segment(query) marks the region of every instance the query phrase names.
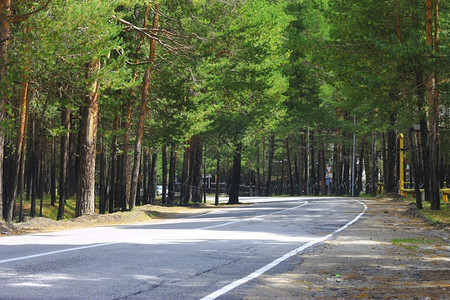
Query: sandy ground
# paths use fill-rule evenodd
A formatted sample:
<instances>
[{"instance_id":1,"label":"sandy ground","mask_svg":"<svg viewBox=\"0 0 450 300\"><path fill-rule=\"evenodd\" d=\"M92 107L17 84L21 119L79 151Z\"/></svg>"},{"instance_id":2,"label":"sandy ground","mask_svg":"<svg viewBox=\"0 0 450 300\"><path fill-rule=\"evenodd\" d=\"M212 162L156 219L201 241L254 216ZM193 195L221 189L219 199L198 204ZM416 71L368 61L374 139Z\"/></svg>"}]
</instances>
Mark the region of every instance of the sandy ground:
<instances>
[{"instance_id":1,"label":"sandy ground","mask_svg":"<svg viewBox=\"0 0 450 300\"><path fill-rule=\"evenodd\" d=\"M450 285L449 230L445 228L438 229L411 215L408 210L412 205L388 199L374 201L370 200L365 201L369 208L366 215L362 220L323 244L296 257L298 264L294 269L275 276L266 275L258 279L260 284L258 288L248 291L248 299L428 299L450 299ZM422 240L422 242L404 242L412 238ZM392 243L394 239L402 239L402 245Z\"/></svg>"}]
</instances>

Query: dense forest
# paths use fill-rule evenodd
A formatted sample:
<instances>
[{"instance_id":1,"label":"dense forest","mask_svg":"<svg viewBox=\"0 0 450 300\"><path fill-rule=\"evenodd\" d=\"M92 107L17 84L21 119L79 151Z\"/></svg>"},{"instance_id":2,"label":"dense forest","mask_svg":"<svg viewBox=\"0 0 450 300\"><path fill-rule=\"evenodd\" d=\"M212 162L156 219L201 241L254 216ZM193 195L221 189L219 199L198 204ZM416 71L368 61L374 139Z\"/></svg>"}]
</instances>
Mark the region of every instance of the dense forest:
<instances>
[{"instance_id":1,"label":"dense forest","mask_svg":"<svg viewBox=\"0 0 450 300\"><path fill-rule=\"evenodd\" d=\"M41 215L43 200L58 207L58 219L63 219L66 200L76 196L76 215L132 210L136 205L155 204L157 185L162 185L161 205L185 205L204 201L204 193L223 193L229 194L229 203L238 203L240 194L267 196L274 194L303 195L352 195L386 193L414 189L418 208L427 200L433 209L440 209L442 190L450 184L450 110L448 66L449 2L434 0L355 1L333 0L165 0L157 1L131 0L0 0L0 219L22 221L26 214L35 217ZM25 202L31 203L31 211L24 211ZM407 182L399 186L400 176Z\"/></svg>"}]
</instances>

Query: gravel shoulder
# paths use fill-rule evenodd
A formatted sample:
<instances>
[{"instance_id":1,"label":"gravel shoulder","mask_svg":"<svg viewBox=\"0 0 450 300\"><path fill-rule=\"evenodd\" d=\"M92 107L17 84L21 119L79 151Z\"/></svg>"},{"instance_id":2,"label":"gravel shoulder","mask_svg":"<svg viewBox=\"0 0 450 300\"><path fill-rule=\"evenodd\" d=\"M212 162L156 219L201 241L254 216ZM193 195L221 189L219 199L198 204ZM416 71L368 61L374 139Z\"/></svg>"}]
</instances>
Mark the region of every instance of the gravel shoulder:
<instances>
[{"instance_id":1,"label":"gravel shoulder","mask_svg":"<svg viewBox=\"0 0 450 300\"><path fill-rule=\"evenodd\" d=\"M246 299L428 299L450 299L450 283L449 232L448 228L439 229L410 214L410 205L404 202L388 199L364 201L369 206L366 215L358 222L328 241L310 250L295 257L298 262L293 269L281 274L264 275L257 279L257 288L245 290Z\"/></svg>"}]
</instances>

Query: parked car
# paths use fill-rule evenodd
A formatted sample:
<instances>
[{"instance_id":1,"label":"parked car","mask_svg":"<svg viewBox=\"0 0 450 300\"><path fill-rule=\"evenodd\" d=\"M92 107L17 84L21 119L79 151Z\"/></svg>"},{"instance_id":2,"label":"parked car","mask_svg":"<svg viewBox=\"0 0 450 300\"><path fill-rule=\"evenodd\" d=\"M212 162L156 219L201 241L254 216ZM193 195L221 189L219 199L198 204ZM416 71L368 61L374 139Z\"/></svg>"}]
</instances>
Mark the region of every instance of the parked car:
<instances>
[{"instance_id":1,"label":"parked car","mask_svg":"<svg viewBox=\"0 0 450 300\"><path fill-rule=\"evenodd\" d=\"M163 191L163 189L162 185L157 185L156 194L158 196L162 195ZM166 187L166 194L168 194L168 191Z\"/></svg>"}]
</instances>

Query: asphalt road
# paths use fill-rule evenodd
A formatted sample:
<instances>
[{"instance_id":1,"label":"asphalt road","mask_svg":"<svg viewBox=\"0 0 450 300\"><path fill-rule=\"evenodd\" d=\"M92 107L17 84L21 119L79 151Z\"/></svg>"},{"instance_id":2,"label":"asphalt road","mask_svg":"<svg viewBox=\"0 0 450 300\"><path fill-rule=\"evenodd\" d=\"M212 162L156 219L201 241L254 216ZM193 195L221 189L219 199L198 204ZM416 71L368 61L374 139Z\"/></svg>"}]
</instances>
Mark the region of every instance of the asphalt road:
<instances>
[{"instance_id":1,"label":"asphalt road","mask_svg":"<svg viewBox=\"0 0 450 300\"><path fill-rule=\"evenodd\" d=\"M249 206L216 210L210 213L187 218L154 223L95 228L0 238L0 299L240 299L248 296L245 291L258 285L258 276L262 274L274 274L291 269L301 261L301 254L305 251L314 251L314 247L326 239L330 239L362 217L366 208L362 202L346 198L244 198L240 201L257 204Z\"/></svg>"}]
</instances>

